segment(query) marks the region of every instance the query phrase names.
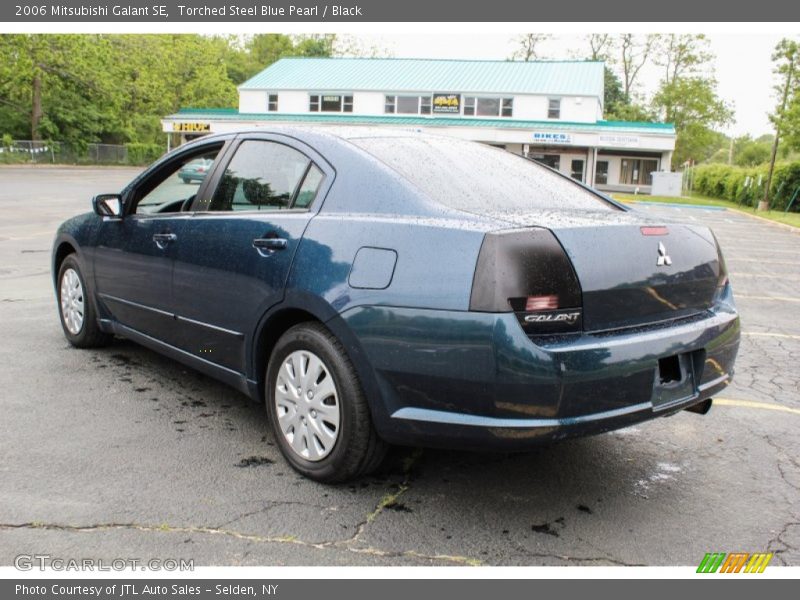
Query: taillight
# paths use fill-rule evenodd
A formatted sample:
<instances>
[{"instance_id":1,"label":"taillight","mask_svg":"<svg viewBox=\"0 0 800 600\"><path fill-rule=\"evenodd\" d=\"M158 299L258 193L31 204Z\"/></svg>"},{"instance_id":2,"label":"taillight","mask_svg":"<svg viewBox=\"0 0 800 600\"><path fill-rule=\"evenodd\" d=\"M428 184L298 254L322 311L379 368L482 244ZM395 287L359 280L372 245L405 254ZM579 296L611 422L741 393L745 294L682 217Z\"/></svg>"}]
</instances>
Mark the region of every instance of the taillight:
<instances>
[{"instance_id":1,"label":"taillight","mask_svg":"<svg viewBox=\"0 0 800 600\"><path fill-rule=\"evenodd\" d=\"M729 279L726 264L718 241L712 232L717 248L719 269L718 278L713 300L713 304L716 304L726 297L730 295Z\"/></svg>"},{"instance_id":2,"label":"taillight","mask_svg":"<svg viewBox=\"0 0 800 600\"><path fill-rule=\"evenodd\" d=\"M522 328L531 335L580 332L582 312L581 288L571 262L555 236L548 230L540 228L531 228L488 233L485 237L480 252L473 281L469 310L485 312L514 312Z\"/></svg>"}]
</instances>

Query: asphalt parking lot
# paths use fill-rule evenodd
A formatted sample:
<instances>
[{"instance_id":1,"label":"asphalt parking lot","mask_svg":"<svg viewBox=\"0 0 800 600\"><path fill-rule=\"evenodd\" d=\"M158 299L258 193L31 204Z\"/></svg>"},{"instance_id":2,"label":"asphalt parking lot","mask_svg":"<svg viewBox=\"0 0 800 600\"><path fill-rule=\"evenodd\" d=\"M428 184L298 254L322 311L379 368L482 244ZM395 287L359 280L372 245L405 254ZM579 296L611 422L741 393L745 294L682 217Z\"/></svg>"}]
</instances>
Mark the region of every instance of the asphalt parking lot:
<instances>
[{"instance_id":1,"label":"asphalt parking lot","mask_svg":"<svg viewBox=\"0 0 800 600\"><path fill-rule=\"evenodd\" d=\"M186 558L205 565L697 565L706 552L774 552L773 564L800 565L800 283L800 232L727 211L640 205L642 211L711 225L723 246L743 323L743 336L735 380L707 416L685 413L598 437L562 442L528 454L505 455L425 450L396 450L381 472L350 485L324 486L298 476L284 463L270 437L263 409L227 387L122 339L102 350L71 349L61 333L50 276L50 244L61 220L89 209L93 193L118 191L138 171L118 169L0 167L0 458L0 565L11 565L18 554L46 554L66 558Z\"/></svg>"}]
</instances>

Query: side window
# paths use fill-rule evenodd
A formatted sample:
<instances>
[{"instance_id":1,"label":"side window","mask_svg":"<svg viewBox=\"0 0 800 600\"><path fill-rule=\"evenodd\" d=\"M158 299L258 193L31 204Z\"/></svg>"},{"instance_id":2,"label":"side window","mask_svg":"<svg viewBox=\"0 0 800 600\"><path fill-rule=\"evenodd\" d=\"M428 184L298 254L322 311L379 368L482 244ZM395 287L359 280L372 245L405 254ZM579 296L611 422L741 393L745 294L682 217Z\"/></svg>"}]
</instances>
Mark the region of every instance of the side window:
<instances>
[{"instance_id":1,"label":"side window","mask_svg":"<svg viewBox=\"0 0 800 600\"><path fill-rule=\"evenodd\" d=\"M197 154L193 154L184 158L177 164L148 180L137 194L135 214L146 214L179 212L190 204L203 180L212 169L215 160L222 146Z\"/></svg>"},{"instance_id":2,"label":"side window","mask_svg":"<svg viewBox=\"0 0 800 600\"><path fill-rule=\"evenodd\" d=\"M303 178L311 163L310 159L300 152L282 144L266 141L249 140L241 143L222 177L209 206L210 211L278 210L290 208Z\"/></svg>"},{"instance_id":3,"label":"side window","mask_svg":"<svg viewBox=\"0 0 800 600\"><path fill-rule=\"evenodd\" d=\"M324 177L323 172L318 168L312 164L309 169L303 182L299 189L293 208L308 208L315 198Z\"/></svg>"}]
</instances>

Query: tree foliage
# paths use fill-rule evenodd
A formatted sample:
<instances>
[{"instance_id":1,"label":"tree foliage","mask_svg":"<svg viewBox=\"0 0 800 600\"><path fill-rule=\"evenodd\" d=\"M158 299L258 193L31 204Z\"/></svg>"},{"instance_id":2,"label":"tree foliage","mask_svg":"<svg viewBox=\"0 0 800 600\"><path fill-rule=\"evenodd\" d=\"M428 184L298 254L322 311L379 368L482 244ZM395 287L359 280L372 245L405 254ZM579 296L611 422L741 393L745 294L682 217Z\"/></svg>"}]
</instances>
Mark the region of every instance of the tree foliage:
<instances>
[{"instance_id":1,"label":"tree foliage","mask_svg":"<svg viewBox=\"0 0 800 600\"><path fill-rule=\"evenodd\" d=\"M773 60L776 64L776 73L782 82L775 87L781 101L772 115L771 119L780 135L782 135L785 145L791 149L800 149L800 42L788 39L783 39L779 43L773 56Z\"/></svg>"},{"instance_id":2,"label":"tree foliage","mask_svg":"<svg viewBox=\"0 0 800 600\"><path fill-rule=\"evenodd\" d=\"M663 69L663 82L667 85L673 81L686 77L704 75L710 62L714 57L710 50L707 38L702 34L664 34L659 36L654 55L654 63Z\"/></svg>"},{"instance_id":3,"label":"tree foliage","mask_svg":"<svg viewBox=\"0 0 800 600\"><path fill-rule=\"evenodd\" d=\"M682 77L662 84L653 99L653 106L663 114L665 122L674 123L677 134L676 147L673 157L673 165L678 166L689 160L700 162L710 157L714 150L720 134L715 130L730 123L733 116L732 109L717 96L715 89L716 83L712 78L696 77Z\"/></svg>"},{"instance_id":4,"label":"tree foliage","mask_svg":"<svg viewBox=\"0 0 800 600\"><path fill-rule=\"evenodd\" d=\"M676 145L672 163L675 168L688 161L701 162L711 157L723 137L718 130L731 123L734 115L732 107L718 96L716 91L717 81L709 74L713 57L708 47L707 39L701 34L670 34L659 36L655 43L654 62L664 69L660 84L651 102L654 111L666 121L675 124L677 136Z\"/></svg>"},{"instance_id":5,"label":"tree foliage","mask_svg":"<svg viewBox=\"0 0 800 600\"><path fill-rule=\"evenodd\" d=\"M337 36L333 35L290 36L279 34L245 36L157 35L43 35L13 34L0 36L0 133L19 139L55 139L77 148L90 142L119 143L145 143L164 142L159 119L183 107L231 107L237 104L236 86L280 58L286 56L330 56L336 53Z\"/></svg>"},{"instance_id":6,"label":"tree foliage","mask_svg":"<svg viewBox=\"0 0 800 600\"><path fill-rule=\"evenodd\" d=\"M511 60L518 60L527 62L542 58L540 48L541 44L552 37L548 34L529 33L518 36L515 41L518 48L511 55Z\"/></svg>"}]
</instances>

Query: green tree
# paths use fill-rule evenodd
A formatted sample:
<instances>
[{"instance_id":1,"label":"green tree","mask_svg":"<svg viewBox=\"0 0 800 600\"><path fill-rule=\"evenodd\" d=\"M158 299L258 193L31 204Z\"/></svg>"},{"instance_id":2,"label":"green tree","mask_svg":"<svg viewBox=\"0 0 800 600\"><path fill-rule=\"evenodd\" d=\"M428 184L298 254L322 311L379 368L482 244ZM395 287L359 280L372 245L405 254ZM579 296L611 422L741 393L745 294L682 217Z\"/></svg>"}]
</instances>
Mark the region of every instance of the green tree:
<instances>
[{"instance_id":1,"label":"green tree","mask_svg":"<svg viewBox=\"0 0 800 600\"><path fill-rule=\"evenodd\" d=\"M2 127L13 127L14 136L34 139L57 138L74 144L95 139L107 128L115 125L115 101L118 95L114 93L113 81L103 67L108 58L108 47L103 37L95 35L49 35L11 34L0 36L0 88L2 92L0 103L17 111L21 115ZM21 128L23 120L27 127Z\"/></svg>"},{"instance_id":2,"label":"green tree","mask_svg":"<svg viewBox=\"0 0 800 600\"><path fill-rule=\"evenodd\" d=\"M526 62L537 60L541 58L540 45L552 37L548 34L529 33L518 36L515 40L517 48L511 55L510 60L518 60Z\"/></svg>"},{"instance_id":3,"label":"green tree","mask_svg":"<svg viewBox=\"0 0 800 600\"><path fill-rule=\"evenodd\" d=\"M659 35L655 34L640 36L628 33L620 36L616 47L618 51L618 63L623 92L627 100L631 102L634 96L634 91L640 72L658 46L659 40Z\"/></svg>"},{"instance_id":4,"label":"green tree","mask_svg":"<svg viewBox=\"0 0 800 600\"><path fill-rule=\"evenodd\" d=\"M603 61L608 64L612 62L616 41L612 34L588 34L585 38L589 46L589 50L588 60L595 61Z\"/></svg>"},{"instance_id":5,"label":"green tree","mask_svg":"<svg viewBox=\"0 0 800 600\"><path fill-rule=\"evenodd\" d=\"M122 35L108 36L114 59L105 67L112 73L120 88L125 91L121 99L120 114L121 126L113 141L119 143L128 141L143 142L161 141L160 118L183 107L235 107L237 100L236 86L227 73L226 59L230 52L227 38L178 34L172 35Z\"/></svg>"},{"instance_id":6,"label":"green tree","mask_svg":"<svg viewBox=\"0 0 800 600\"><path fill-rule=\"evenodd\" d=\"M766 136L768 140L754 140L750 135L745 135L732 140L732 163L738 166L750 167L760 165L768 162L770 155L770 150L772 143L772 136Z\"/></svg>"},{"instance_id":7,"label":"green tree","mask_svg":"<svg viewBox=\"0 0 800 600\"><path fill-rule=\"evenodd\" d=\"M776 90L779 94L779 103L775 111L770 117L775 129L766 184L763 198L758 205L758 210L769 210L771 185L780 142L781 135L785 130L790 144L796 144L796 132L800 119L795 110L800 92L798 81L800 66L800 44L794 40L783 39L778 43L771 59L776 63L775 72L780 77L780 83L776 86Z\"/></svg>"},{"instance_id":8,"label":"green tree","mask_svg":"<svg viewBox=\"0 0 800 600\"><path fill-rule=\"evenodd\" d=\"M716 132L715 128L723 127L731 122L733 115L732 109L716 95L716 83L714 79L701 77L682 77L662 84L653 99L653 107L661 113L666 122L674 123L677 134L676 147L673 156L673 166L680 165L689 160L700 162L710 157L719 141L720 134Z\"/></svg>"},{"instance_id":9,"label":"green tree","mask_svg":"<svg viewBox=\"0 0 800 600\"><path fill-rule=\"evenodd\" d=\"M604 71L604 119L611 120L650 122L656 120L656 115L646 107L639 103L635 102L624 94L620 80L607 65Z\"/></svg>"},{"instance_id":10,"label":"green tree","mask_svg":"<svg viewBox=\"0 0 800 600\"><path fill-rule=\"evenodd\" d=\"M725 136L714 130L731 122L733 115L732 108L717 95L715 79L707 73L711 71L711 62L714 57L709 49L707 40L703 34L670 34L658 36L657 50L654 54L656 64L663 68L660 86L652 100L653 109L666 121L675 124L677 134L676 147L673 157L673 166L680 165L689 160L699 162L709 159L724 142Z\"/></svg>"},{"instance_id":11,"label":"green tree","mask_svg":"<svg viewBox=\"0 0 800 600\"><path fill-rule=\"evenodd\" d=\"M654 63L663 68L663 82L667 84L681 78L700 75L707 69L710 62L714 57L709 48L709 42L704 34L666 34L660 36L654 57Z\"/></svg>"}]
</instances>

